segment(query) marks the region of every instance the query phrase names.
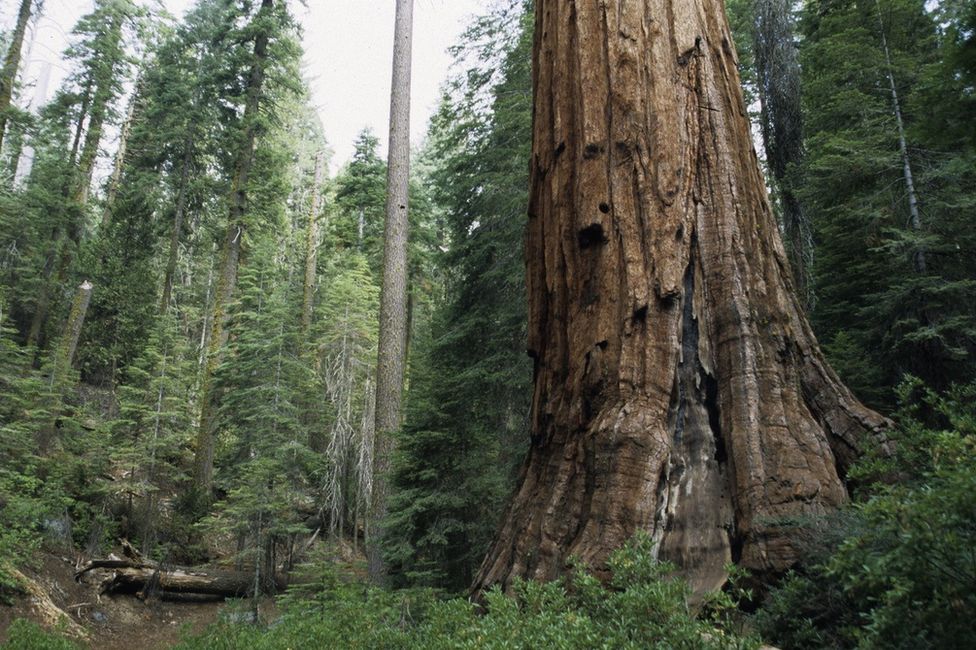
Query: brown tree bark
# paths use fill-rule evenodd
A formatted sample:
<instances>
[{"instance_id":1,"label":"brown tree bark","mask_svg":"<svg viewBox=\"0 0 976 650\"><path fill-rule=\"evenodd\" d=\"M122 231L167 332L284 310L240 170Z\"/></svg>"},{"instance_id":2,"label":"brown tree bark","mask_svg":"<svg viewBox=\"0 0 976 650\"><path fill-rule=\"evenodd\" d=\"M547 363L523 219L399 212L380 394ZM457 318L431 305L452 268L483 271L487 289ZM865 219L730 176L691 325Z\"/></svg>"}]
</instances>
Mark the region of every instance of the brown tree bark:
<instances>
[{"instance_id":1,"label":"brown tree bark","mask_svg":"<svg viewBox=\"0 0 976 650\"><path fill-rule=\"evenodd\" d=\"M95 163L101 142L105 121L108 116L109 104L115 97L115 65L100 66L96 80L91 106L90 118L79 158L73 197L78 204L83 205L87 203ZM116 43L122 40L122 14L112 14L112 21L109 27L109 32Z\"/></svg>"},{"instance_id":2,"label":"brown tree bark","mask_svg":"<svg viewBox=\"0 0 976 650\"><path fill-rule=\"evenodd\" d=\"M258 131L257 113L263 96L271 31L266 28L257 33L254 43L254 58L249 74L243 119L244 131L240 149L237 153L229 200L229 214L211 313L211 327L200 392L201 414L197 436L194 464L195 488L201 505L209 505L212 498L217 405L212 384L213 375L220 362L222 350L228 338L226 327L228 319L227 308L231 303L236 289L238 266L246 226L245 219L247 200L246 192ZM259 16L267 17L274 8L274 0L262 0Z\"/></svg>"},{"instance_id":3,"label":"brown tree bark","mask_svg":"<svg viewBox=\"0 0 976 650\"><path fill-rule=\"evenodd\" d=\"M193 146L191 141L187 140L184 144L184 153L182 161L172 228L170 235L169 247L158 313L164 314L171 303L173 287L179 254L179 246L182 236L183 225L185 218L186 207L190 168L193 155Z\"/></svg>"},{"instance_id":4,"label":"brown tree bark","mask_svg":"<svg viewBox=\"0 0 976 650\"><path fill-rule=\"evenodd\" d=\"M306 236L306 246L305 269L303 288L302 330L307 338L311 324L313 313L317 266L318 236L318 218L320 210L320 201L324 162L324 155L320 152L316 157L315 163L314 180Z\"/></svg>"},{"instance_id":5,"label":"brown tree bark","mask_svg":"<svg viewBox=\"0 0 976 650\"><path fill-rule=\"evenodd\" d=\"M119 137L119 142L114 161L113 170L108 183L100 228L104 232L110 225L115 202L118 194L126 161L128 143L134 122L137 118L137 109L141 100L142 84L141 74L135 84L135 88L130 100Z\"/></svg>"},{"instance_id":6,"label":"brown tree bark","mask_svg":"<svg viewBox=\"0 0 976 650\"><path fill-rule=\"evenodd\" d=\"M395 442L393 436L401 425L401 405L404 377L407 316L407 266L410 90L413 0L397 0L396 6L390 115L390 128L385 227L384 234L384 257L379 329L372 489L370 514L373 534L367 547L368 573L374 583L385 583L386 569L379 546L383 531L382 522L387 512L387 475Z\"/></svg>"},{"instance_id":7,"label":"brown tree bark","mask_svg":"<svg viewBox=\"0 0 976 650\"><path fill-rule=\"evenodd\" d=\"M17 20L12 35L11 43L4 59L3 69L0 73L0 149L1 151L5 134L8 117L7 112L11 104L13 89L18 72L23 44L27 23L30 17L32 8L32 0L22 0L19 8Z\"/></svg>"},{"instance_id":8,"label":"brown tree bark","mask_svg":"<svg viewBox=\"0 0 976 650\"><path fill-rule=\"evenodd\" d=\"M882 444L886 420L858 403L827 365L796 298L789 266L752 145L729 29L721 0L651 0L639 3L537 0L534 60L534 125L528 234L529 352L535 361L530 451L504 521L473 585L477 592L496 582L507 587L515 577L549 579L563 572L571 555L602 571L607 556L640 529L653 535L659 559L674 561L699 592L721 585L729 560L761 573L783 571L798 558L785 519L828 512L848 500L843 474L863 445Z\"/></svg>"}]
</instances>

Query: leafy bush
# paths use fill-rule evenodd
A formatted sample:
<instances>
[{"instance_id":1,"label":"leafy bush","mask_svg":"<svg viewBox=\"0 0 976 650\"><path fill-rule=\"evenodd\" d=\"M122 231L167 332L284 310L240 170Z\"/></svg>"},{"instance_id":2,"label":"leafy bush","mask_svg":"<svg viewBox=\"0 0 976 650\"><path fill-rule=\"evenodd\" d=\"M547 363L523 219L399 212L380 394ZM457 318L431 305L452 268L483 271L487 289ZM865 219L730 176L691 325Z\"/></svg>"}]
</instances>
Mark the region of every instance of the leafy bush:
<instances>
[{"instance_id":1,"label":"leafy bush","mask_svg":"<svg viewBox=\"0 0 976 650\"><path fill-rule=\"evenodd\" d=\"M897 416L896 452L888 457L868 459L857 470L862 479L878 476L899 477L893 484L874 484L872 497L827 524L815 538L819 545L805 570L792 574L772 593L756 619L763 636L787 650L791 648L939 649L976 647L976 436L976 385L952 389L943 397L924 389L917 380L909 380L899 389L904 405ZM920 414L945 426L940 429L924 423Z\"/></svg>"},{"instance_id":2,"label":"leafy bush","mask_svg":"<svg viewBox=\"0 0 976 650\"><path fill-rule=\"evenodd\" d=\"M463 648L600 648L723 649L754 648L759 644L753 639L733 634L728 627L698 619L688 605L689 587L669 575L674 568L652 560L650 539L642 534L611 558L612 581L606 586L587 572L577 569L568 580L545 583L518 581L508 595L496 589L485 594L483 614L476 604L463 599L437 601L430 591L383 591L343 581L333 572L323 569L312 583L285 599L285 616L267 627L221 623L202 637L187 640L182 647L215 649L247 647L252 650L299 647L458 649Z\"/></svg>"}]
</instances>

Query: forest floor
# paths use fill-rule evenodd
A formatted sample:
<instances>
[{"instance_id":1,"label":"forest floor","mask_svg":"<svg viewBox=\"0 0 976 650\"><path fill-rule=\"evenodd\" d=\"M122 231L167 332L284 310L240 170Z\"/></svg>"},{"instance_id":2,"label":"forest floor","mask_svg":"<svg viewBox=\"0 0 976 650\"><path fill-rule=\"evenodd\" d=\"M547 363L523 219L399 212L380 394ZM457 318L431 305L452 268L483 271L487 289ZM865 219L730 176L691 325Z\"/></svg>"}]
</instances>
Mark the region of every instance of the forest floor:
<instances>
[{"instance_id":1,"label":"forest floor","mask_svg":"<svg viewBox=\"0 0 976 650\"><path fill-rule=\"evenodd\" d=\"M172 647L188 636L196 636L221 618L246 624L252 620L251 601L232 599L221 602L170 602L153 599L143 600L131 594L99 594L99 587L105 572L96 571L86 574L80 582L75 579L76 561L64 554L48 550L37 554L33 564L19 569L20 593L9 594L9 602L0 602L0 648L6 642L10 626L16 619L25 619L74 639L84 646L101 650L156 650ZM365 555L346 540L340 541L319 539L308 553L330 563L350 580L365 581ZM281 614L273 597L263 597L259 603L258 620L267 623L278 619ZM304 577L300 568L292 574L292 580L300 582ZM121 556L123 551L116 547L114 555Z\"/></svg>"},{"instance_id":2,"label":"forest floor","mask_svg":"<svg viewBox=\"0 0 976 650\"><path fill-rule=\"evenodd\" d=\"M6 641L8 629L14 620L23 618L52 629L59 629L87 646L101 650L152 650L171 647L188 635L199 634L225 611L236 612L240 606L222 602L194 603L176 603L153 600L144 601L132 595L100 595L97 581L77 582L74 577L76 564L68 558L44 552L32 568L23 568L22 573L26 581L24 593L14 595L10 604L0 605L0 646ZM261 603L259 616L262 620L276 617L274 602L269 598Z\"/></svg>"}]
</instances>

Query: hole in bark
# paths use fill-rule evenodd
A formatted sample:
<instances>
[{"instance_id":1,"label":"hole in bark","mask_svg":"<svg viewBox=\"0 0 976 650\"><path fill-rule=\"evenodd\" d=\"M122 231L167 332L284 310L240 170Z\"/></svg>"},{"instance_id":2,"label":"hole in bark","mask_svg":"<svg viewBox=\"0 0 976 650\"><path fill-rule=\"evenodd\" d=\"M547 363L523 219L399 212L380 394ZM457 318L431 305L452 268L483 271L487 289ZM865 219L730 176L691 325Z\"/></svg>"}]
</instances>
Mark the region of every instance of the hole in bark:
<instances>
[{"instance_id":1,"label":"hole in bark","mask_svg":"<svg viewBox=\"0 0 976 650\"><path fill-rule=\"evenodd\" d=\"M585 148L583 154L584 159L591 159L595 158L605 151L602 145L595 143L588 143Z\"/></svg>"},{"instance_id":2,"label":"hole in bark","mask_svg":"<svg viewBox=\"0 0 976 650\"><path fill-rule=\"evenodd\" d=\"M603 340L596 343L596 347L600 348L602 350L606 350L608 346L608 342L607 340Z\"/></svg>"},{"instance_id":3,"label":"hole in bark","mask_svg":"<svg viewBox=\"0 0 976 650\"><path fill-rule=\"evenodd\" d=\"M537 351L533 349L528 349L527 348L526 353L530 358L534 359L538 359L538 355L539 356Z\"/></svg>"},{"instance_id":4,"label":"hole in bark","mask_svg":"<svg viewBox=\"0 0 976 650\"><path fill-rule=\"evenodd\" d=\"M602 201L599 205L599 209L602 213L606 214L610 212L610 207L607 203L603 202Z\"/></svg>"},{"instance_id":5,"label":"hole in bark","mask_svg":"<svg viewBox=\"0 0 976 650\"><path fill-rule=\"evenodd\" d=\"M646 322L648 310L648 305L644 304L635 310L632 317L635 322Z\"/></svg>"},{"instance_id":6,"label":"hole in bark","mask_svg":"<svg viewBox=\"0 0 976 650\"><path fill-rule=\"evenodd\" d=\"M557 158L565 151L566 147L565 142L560 142L554 151L554 154Z\"/></svg>"},{"instance_id":7,"label":"hole in bark","mask_svg":"<svg viewBox=\"0 0 976 650\"><path fill-rule=\"evenodd\" d=\"M695 40L694 46L680 55L677 60L679 65L685 66L700 48L702 39L698 35Z\"/></svg>"},{"instance_id":8,"label":"hole in bark","mask_svg":"<svg viewBox=\"0 0 976 650\"><path fill-rule=\"evenodd\" d=\"M705 400L704 405L708 414L709 424L714 437L715 451L715 460L720 463L725 463L728 459L728 454L722 434L721 427L720 414L718 402L718 384L714 377L702 371L700 374L702 378L705 391Z\"/></svg>"},{"instance_id":9,"label":"hole in bark","mask_svg":"<svg viewBox=\"0 0 976 650\"><path fill-rule=\"evenodd\" d=\"M664 499L668 486L668 473L666 469L662 469L659 475L655 493L657 506L655 516L655 530L666 529L667 522L668 518L666 505Z\"/></svg>"},{"instance_id":10,"label":"hole in bark","mask_svg":"<svg viewBox=\"0 0 976 650\"><path fill-rule=\"evenodd\" d=\"M675 233L675 237L676 241L681 241L683 240L684 232L684 228L683 224L680 224L677 228Z\"/></svg>"},{"instance_id":11,"label":"hole in bark","mask_svg":"<svg viewBox=\"0 0 976 650\"><path fill-rule=\"evenodd\" d=\"M666 309L671 309L677 304L679 297L679 292L676 290L671 290L666 293L658 295L658 301L661 306Z\"/></svg>"},{"instance_id":12,"label":"hole in bark","mask_svg":"<svg viewBox=\"0 0 976 650\"><path fill-rule=\"evenodd\" d=\"M608 241L604 234L603 226L598 223L593 223L579 231L578 236L580 248L585 249L598 245L604 244Z\"/></svg>"},{"instance_id":13,"label":"hole in bark","mask_svg":"<svg viewBox=\"0 0 976 650\"><path fill-rule=\"evenodd\" d=\"M744 544L744 540L741 534L740 534L734 529L729 531L730 549L732 561L736 563L741 561Z\"/></svg>"}]
</instances>

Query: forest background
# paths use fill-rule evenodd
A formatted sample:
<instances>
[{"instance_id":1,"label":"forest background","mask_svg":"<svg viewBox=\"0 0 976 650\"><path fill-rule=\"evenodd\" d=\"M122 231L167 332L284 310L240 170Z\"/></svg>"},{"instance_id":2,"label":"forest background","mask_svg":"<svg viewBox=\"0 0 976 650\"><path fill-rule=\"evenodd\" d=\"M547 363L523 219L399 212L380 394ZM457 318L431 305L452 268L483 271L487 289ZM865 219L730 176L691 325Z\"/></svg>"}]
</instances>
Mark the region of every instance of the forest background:
<instances>
[{"instance_id":1,"label":"forest background","mask_svg":"<svg viewBox=\"0 0 976 650\"><path fill-rule=\"evenodd\" d=\"M70 548L95 557L124 536L158 561L196 564L220 559L254 571L264 591L275 590L274 573L303 559L298 550L312 531L358 549L374 543L368 515L373 476L375 366L386 170L377 135L368 128L357 135L350 160L329 175L329 144L303 78L300 30L291 3L200 0L179 20L131 0L101 0L75 27L63 60L70 72L52 100L35 113L18 108L29 93L5 65L0 107L0 555L11 565L34 561L43 548ZM794 523L809 539L809 559L768 595L753 624L782 647L965 647L976 626L974 411L976 320L976 6L972 0L730 0L727 5L761 161L808 316L835 370L864 402L896 419L901 444L893 457L865 459L852 475L857 504L828 521ZM410 194L408 373L405 416L391 473L390 511L382 544L392 588L430 588L447 595L465 592L490 542L526 449L532 372L525 350L526 320L523 245L531 136L532 3L499 0L472 21L450 52L454 64L422 143L414 150ZM16 28L3 35L3 53L18 48ZM28 147L34 153L30 169L15 173ZM375 595L377 616L397 607ZM17 588L10 572L0 571L0 585ZM112 151L105 133L119 132Z\"/></svg>"}]
</instances>

